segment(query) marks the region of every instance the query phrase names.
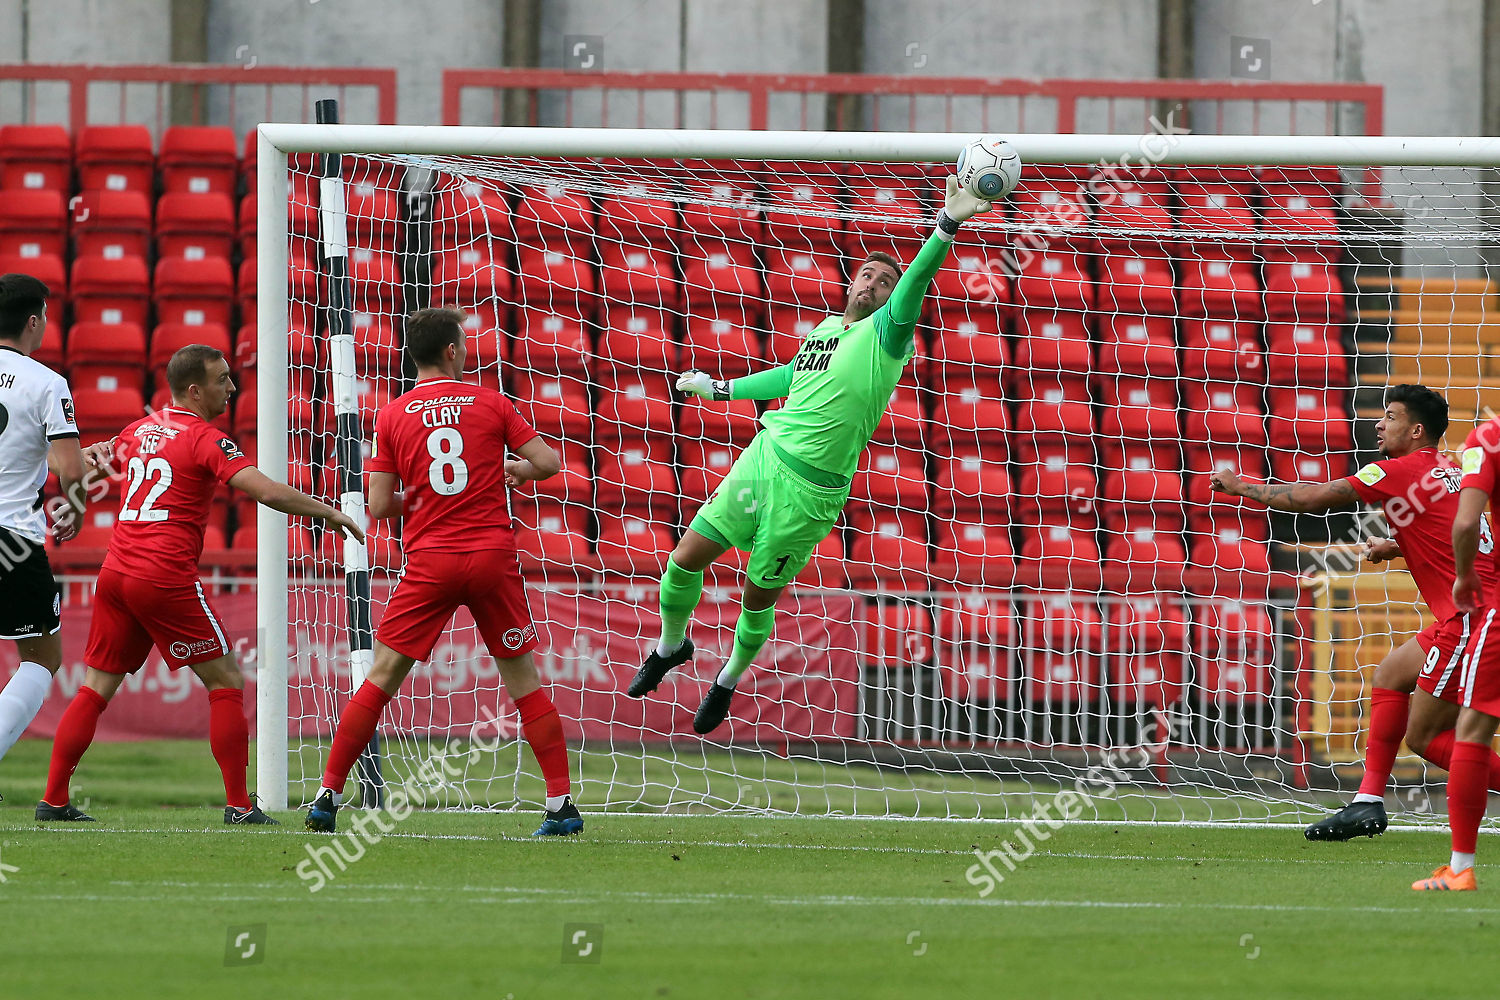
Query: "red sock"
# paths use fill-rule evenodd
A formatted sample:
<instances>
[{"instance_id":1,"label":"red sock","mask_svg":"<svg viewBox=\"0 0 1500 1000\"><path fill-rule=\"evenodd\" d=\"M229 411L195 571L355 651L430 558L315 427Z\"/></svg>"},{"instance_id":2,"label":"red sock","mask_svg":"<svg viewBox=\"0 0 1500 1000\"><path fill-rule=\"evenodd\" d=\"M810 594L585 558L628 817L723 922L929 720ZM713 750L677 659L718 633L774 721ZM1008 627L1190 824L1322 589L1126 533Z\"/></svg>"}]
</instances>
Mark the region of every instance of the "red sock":
<instances>
[{"instance_id":1,"label":"red sock","mask_svg":"<svg viewBox=\"0 0 1500 1000\"><path fill-rule=\"evenodd\" d=\"M246 773L248 765L248 727L244 713L242 689L220 688L209 692L210 722L210 749L223 775L227 805L239 809L249 809L251 805L246 786Z\"/></svg>"},{"instance_id":2,"label":"red sock","mask_svg":"<svg viewBox=\"0 0 1500 1000\"><path fill-rule=\"evenodd\" d=\"M349 772L374 735L380 716L392 697L367 679L351 699L342 713L336 730L322 782L323 786L338 792L342 792Z\"/></svg>"},{"instance_id":3,"label":"red sock","mask_svg":"<svg viewBox=\"0 0 1500 1000\"><path fill-rule=\"evenodd\" d=\"M525 738L530 746L544 776L546 793L549 797L569 794L570 788L568 753L559 715L545 690L540 689L515 700Z\"/></svg>"},{"instance_id":4,"label":"red sock","mask_svg":"<svg viewBox=\"0 0 1500 1000\"><path fill-rule=\"evenodd\" d=\"M1447 800L1452 838L1452 848L1456 853L1475 854L1478 830L1487 804L1487 781L1491 751L1487 744L1456 741L1453 748L1447 786Z\"/></svg>"},{"instance_id":5,"label":"red sock","mask_svg":"<svg viewBox=\"0 0 1500 1000\"><path fill-rule=\"evenodd\" d=\"M46 789L42 800L54 806L66 805L69 800L69 781L81 758L93 741L98 720L108 702L91 688L84 686L79 689L61 718L55 735Z\"/></svg>"},{"instance_id":6,"label":"red sock","mask_svg":"<svg viewBox=\"0 0 1500 1000\"><path fill-rule=\"evenodd\" d=\"M1450 767L1452 750L1456 737L1455 730L1449 729L1440 733L1431 740L1423 755L1424 759L1447 771ZM1489 761L1488 788L1492 791L1500 791L1500 754L1495 754L1492 750Z\"/></svg>"},{"instance_id":7,"label":"red sock","mask_svg":"<svg viewBox=\"0 0 1500 1000\"><path fill-rule=\"evenodd\" d=\"M1405 732L1410 699L1408 694L1377 687L1372 692L1371 714L1365 756L1365 773L1358 793L1383 797L1398 750Z\"/></svg>"}]
</instances>

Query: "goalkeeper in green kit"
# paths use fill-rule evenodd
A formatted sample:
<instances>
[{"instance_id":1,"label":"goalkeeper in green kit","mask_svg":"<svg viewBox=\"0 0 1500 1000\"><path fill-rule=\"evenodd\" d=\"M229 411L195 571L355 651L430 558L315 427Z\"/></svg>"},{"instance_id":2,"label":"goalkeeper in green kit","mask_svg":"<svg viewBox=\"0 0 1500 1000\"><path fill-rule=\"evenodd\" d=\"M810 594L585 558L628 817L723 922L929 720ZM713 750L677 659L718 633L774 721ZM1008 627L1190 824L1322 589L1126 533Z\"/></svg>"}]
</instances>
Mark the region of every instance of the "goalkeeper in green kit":
<instances>
[{"instance_id":1,"label":"goalkeeper in green kit","mask_svg":"<svg viewBox=\"0 0 1500 1000\"><path fill-rule=\"evenodd\" d=\"M667 673L690 659L695 649L686 635L688 622L701 597L705 570L732 546L749 552L747 578L731 656L695 714L693 727L701 735L712 731L725 719L738 681L771 636L777 598L808 562L818 544L831 532L847 501L854 472L904 369L915 353L914 334L925 292L944 261L960 224L994 206L964 190L951 175L936 229L905 273L888 253L871 253L853 273L844 314L825 317L807 336L790 364L732 380L718 380L700 371L685 372L677 381L677 390L715 401L786 399L784 406L761 417L763 428L699 512L669 558L660 585L661 637L630 684L627 694L638 699L654 691Z\"/></svg>"}]
</instances>

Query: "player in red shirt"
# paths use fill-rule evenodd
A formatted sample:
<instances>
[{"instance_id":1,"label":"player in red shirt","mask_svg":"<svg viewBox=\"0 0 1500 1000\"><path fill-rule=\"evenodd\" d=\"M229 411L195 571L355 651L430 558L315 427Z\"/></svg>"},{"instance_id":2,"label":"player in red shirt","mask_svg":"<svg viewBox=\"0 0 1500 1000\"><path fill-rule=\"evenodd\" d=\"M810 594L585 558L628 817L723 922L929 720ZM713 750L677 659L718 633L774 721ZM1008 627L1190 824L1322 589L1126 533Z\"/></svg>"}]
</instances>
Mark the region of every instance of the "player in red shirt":
<instances>
[{"instance_id":1,"label":"player in red shirt","mask_svg":"<svg viewBox=\"0 0 1500 1000\"><path fill-rule=\"evenodd\" d=\"M1387 390L1385 415L1376 425L1377 446L1385 458L1361 468L1356 474L1324 484L1265 485L1245 483L1232 473L1218 472L1211 479L1217 491L1262 502L1279 511L1320 512L1363 503L1380 503L1394 538L1368 541L1366 558L1374 564L1402 556L1436 622L1392 651L1375 669L1364 777L1352 804L1304 830L1309 840L1347 840L1359 835L1376 836L1388 827L1382 799L1403 735L1411 749L1439 767L1448 768L1454 752L1454 726L1458 713L1458 672L1475 626L1474 615L1455 609L1452 594L1455 567L1450 535L1458 509L1459 471L1436 447L1448 425L1448 405L1441 395L1421 385L1396 385ZM1491 754L1491 781L1500 789L1500 757ZM1487 591L1496 578L1487 566L1480 582ZM1487 521L1482 525L1487 546L1493 545Z\"/></svg>"},{"instance_id":2,"label":"player in red shirt","mask_svg":"<svg viewBox=\"0 0 1500 1000\"><path fill-rule=\"evenodd\" d=\"M1460 502L1451 535L1457 575L1451 592L1455 606L1474 615L1478 626L1458 679L1461 701L1447 787L1447 799L1451 837L1451 862L1435 871L1430 877L1412 883L1413 890L1475 890L1474 860L1479 826L1486 808L1492 740L1500 723L1500 629L1495 628L1500 595L1486 578L1485 567L1493 565L1500 571L1500 553L1494 553L1484 519L1486 506L1492 505L1500 479L1500 418L1493 418L1473 430L1463 446Z\"/></svg>"},{"instance_id":3,"label":"player in red shirt","mask_svg":"<svg viewBox=\"0 0 1500 1000\"><path fill-rule=\"evenodd\" d=\"M458 606L469 608L519 714L522 728L546 780L546 816L536 836L579 833L584 824L570 797L567 750L558 713L541 685L531 654L537 645L536 629L529 612L507 506L507 488L529 480L546 479L560 471L560 459L501 392L462 381L467 352L462 312L425 308L414 313L406 323L406 349L418 369L416 387L379 410L369 468L369 508L372 518L402 518L406 565L377 630L372 670L340 716L320 790L306 817L306 828L331 833L347 774L374 733L381 714L416 661L426 659ZM506 449L517 457L499 462Z\"/></svg>"},{"instance_id":4,"label":"player in red shirt","mask_svg":"<svg viewBox=\"0 0 1500 1000\"><path fill-rule=\"evenodd\" d=\"M188 345L174 353L165 371L173 405L127 426L113 441L90 448L85 458L98 469L119 469L124 475L123 497L107 553L97 580L85 662L85 680L58 723L45 794L36 810L36 820L92 820L69 802L69 779L93 739L98 719L126 676L142 667L154 644L170 668L190 667L209 689L211 750L223 774L227 803L223 817L228 824L276 824L250 801L247 790L248 731L243 709L244 679L196 573L211 503L221 483L227 483L261 503L288 514L321 518L335 531L363 540L362 529L341 512L293 488L267 478L212 421L226 411L235 388L225 356L210 346Z\"/></svg>"}]
</instances>

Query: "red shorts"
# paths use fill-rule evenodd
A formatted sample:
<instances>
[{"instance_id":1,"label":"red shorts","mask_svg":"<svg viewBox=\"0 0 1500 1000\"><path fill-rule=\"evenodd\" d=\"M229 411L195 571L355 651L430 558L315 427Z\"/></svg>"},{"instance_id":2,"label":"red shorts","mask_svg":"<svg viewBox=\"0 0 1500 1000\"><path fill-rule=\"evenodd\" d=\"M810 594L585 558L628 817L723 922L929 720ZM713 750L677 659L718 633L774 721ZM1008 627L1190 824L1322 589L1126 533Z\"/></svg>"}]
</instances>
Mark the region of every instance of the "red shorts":
<instances>
[{"instance_id":1,"label":"red shorts","mask_svg":"<svg viewBox=\"0 0 1500 1000\"><path fill-rule=\"evenodd\" d=\"M375 634L377 639L391 649L416 660L426 660L459 606L468 607L492 656L503 659L519 656L537 648L536 629L530 614L516 552L512 550L484 550L472 552L422 551L408 554L406 565Z\"/></svg>"},{"instance_id":2,"label":"red shorts","mask_svg":"<svg viewBox=\"0 0 1500 1000\"><path fill-rule=\"evenodd\" d=\"M1482 622L1483 614L1458 612L1444 621L1431 624L1415 637L1426 655L1417 683L1420 689L1438 698L1461 705L1460 680L1476 630L1475 625Z\"/></svg>"},{"instance_id":3,"label":"red shorts","mask_svg":"<svg viewBox=\"0 0 1500 1000\"><path fill-rule=\"evenodd\" d=\"M198 582L163 584L129 576L112 569L101 569L97 579L85 660L86 665L110 674L129 674L142 667L154 644L172 670L212 660L231 652L224 630Z\"/></svg>"},{"instance_id":4,"label":"red shorts","mask_svg":"<svg viewBox=\"0 0 1500 1000\"><path fill-rule=\"evenodd\" d=\"M1460 704L1488 715L1500 717L1500 617L1495 608L1487 608L1475 613L1476 633L1464 658L1459 681Z\"/></svg>"}]
</instances>

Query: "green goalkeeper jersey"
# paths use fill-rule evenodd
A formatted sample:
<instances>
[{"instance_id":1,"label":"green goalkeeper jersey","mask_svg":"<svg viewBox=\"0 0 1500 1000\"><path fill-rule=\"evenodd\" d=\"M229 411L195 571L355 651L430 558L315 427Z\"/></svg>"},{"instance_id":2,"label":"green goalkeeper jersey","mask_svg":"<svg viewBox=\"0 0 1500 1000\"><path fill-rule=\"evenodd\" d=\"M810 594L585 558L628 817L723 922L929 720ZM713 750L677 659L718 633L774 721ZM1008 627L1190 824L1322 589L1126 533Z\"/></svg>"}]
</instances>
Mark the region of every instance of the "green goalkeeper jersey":
<instances>
[{"instance_id":1,"label":"green goalkeeper jersey","mask_svg":"<svg viewBox=\"0 0 1500 1000\"><path fill-rule=\"evenodd\" d=\"M828 316L808 334L792 362L782 367L733 381L732 398L767 399L786 396L785 404L761 417L765 431L778 449L822 473L852 479L861 455L873 435L907 363L913 358L915 327L926 290L945 259L952 241L933 235L904 272L887 302L871 315L846 326L840 316Z\"/></svg>"}]
</instances>

